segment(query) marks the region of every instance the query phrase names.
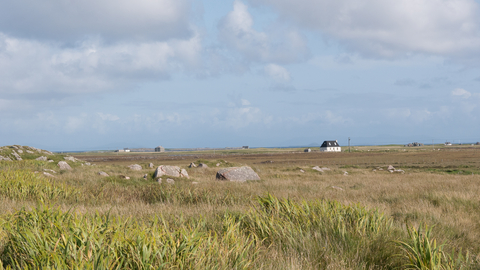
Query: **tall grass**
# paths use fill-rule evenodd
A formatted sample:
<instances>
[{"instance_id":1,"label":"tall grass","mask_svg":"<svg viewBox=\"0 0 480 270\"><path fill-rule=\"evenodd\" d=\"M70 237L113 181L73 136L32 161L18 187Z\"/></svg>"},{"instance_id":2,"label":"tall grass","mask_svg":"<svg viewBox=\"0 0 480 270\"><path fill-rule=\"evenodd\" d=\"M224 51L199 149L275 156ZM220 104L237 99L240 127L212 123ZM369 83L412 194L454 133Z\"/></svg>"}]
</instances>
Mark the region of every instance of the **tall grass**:
<instances>
[{"instance_id":1,"label":"tall grass","mask_svg":"<svg viewBox=\"0 0 480 270\"><path fill-rule=\"evenodd\" d=\"M128 219L112 218L108 215L81 216L68 212L64 213L57 209L41 206L31 211L21 210L10 217L4 226L4 245L0 258L4 266L20 269L41 268L70 269L230 269L241 269L250 268L255 262L259 248L252 237L245 237L239 230L239 226L230 219L224 219L222 232L218 234L207 229L204 222L200 219L187 225L179 224L172 226L162 217L158 217L149 224L138 223Z\"/></svg>"},{"instance_id":2,"label":"tall grass","mask_svg":"<svg viewBox=\"0 0 480 270\"><path fill-rule=\"evenodd\" d=\"M11 199L36 201L45 202L56 200L63 200L70 199L75 200L79 195L79 190L64 184L55 183L51 180L28 171L20 170L7 170L5 171L0 171L0 195Z\"/></svg>"}]
</instances>

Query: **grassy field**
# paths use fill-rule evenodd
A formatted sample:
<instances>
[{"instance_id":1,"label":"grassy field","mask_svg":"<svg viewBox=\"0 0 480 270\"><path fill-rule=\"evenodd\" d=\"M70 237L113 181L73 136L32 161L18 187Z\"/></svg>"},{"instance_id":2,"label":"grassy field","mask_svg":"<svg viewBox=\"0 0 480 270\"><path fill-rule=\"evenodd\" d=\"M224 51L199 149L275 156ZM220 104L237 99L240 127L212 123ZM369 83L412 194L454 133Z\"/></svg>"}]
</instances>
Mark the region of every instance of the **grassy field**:
<instances>
[{"instance_id":1,"label":"grassy field","mask_svg":"<svg viewBox=\"0 0 480 270\"><path fill-rule=\"evenodd\" d=\"M62 155L48 156L55 162L35 161L36 155L22 161L0 161L0 252L1 267L16 269L34 268L83 269L334 269L480 269L480 159L479 146L446 147L438 145L421 147L385 146L351 147L352 152L332 153L303 153L303 149L256 149L231 151L152 153L90 153L74 154L83 161L69 162L73 169L69 171L59 171L56 163L63 159ZM219 168L249 165L261 176L261 181L238 183L216 181L215 175ZM176 184L158 183L153 179L154 169L147 168L149 164L180 166L188 171L190 178L173 178ZM191 162L208 164L209 168L187 168ZM143 165L142 171L133 171L126 167L131 164ZM405 173L390 173L386 169L389 164ZM41 174L46 170L55 170L54 178ZM312 170L313 166L330 168L322 172ZM99 170L108 173L109 177L98 176Z\"/></svg>"}]
</instances>

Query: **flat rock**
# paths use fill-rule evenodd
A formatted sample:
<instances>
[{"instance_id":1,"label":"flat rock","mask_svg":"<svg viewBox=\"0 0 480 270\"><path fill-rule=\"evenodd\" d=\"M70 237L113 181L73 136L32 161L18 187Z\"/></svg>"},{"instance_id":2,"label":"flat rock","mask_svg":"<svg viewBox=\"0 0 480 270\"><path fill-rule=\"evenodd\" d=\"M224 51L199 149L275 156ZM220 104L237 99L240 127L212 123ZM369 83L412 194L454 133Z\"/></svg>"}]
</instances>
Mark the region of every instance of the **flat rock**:
<instances>
[{"instance_id":1,"label":"flat rock","mask_svg":"<svg viewBox=\"0 0 480 270\"><path fill-rule=\"evenodd\" d=\"M129 169L133 170L137 171L142 170L142 166L137 164L131 164L133 165L129 165L128 168L131 168Z\"/></svg>"},{"instance_id":2,"label":"flat rock","mask_svg":"<svg viewBox=\"0 0 480 270\"><path fill-rule=\"evenodd\" d=\"M49 172L56 173L56 171L49 169L43 169L44 171Z\"/></svg>"},{"instance_id":3,"label":"flat rock","mask_svg":"<svg viewBox=\"0 0 480 270\"><path fill-rule=\"evenodd\" d=\"M6 157L0 156L0 161L3 161L1 160L6 161L13 161L8 157Z\"/></svg>"},{"instance_id":4,"label":"flat rock","mask_svg":"<svg viewBox=\"0 0 480 270\"><path fill-rule=\"evenodd\" d=\"M320 172L323 172L323 169L318 166L314 166L313 168L312 166L312 169Z\"/></svg>"},{"instance_id":5,"label":"flat rock","mask_svg":"<svg viewBox=\"0 0 480 270\"><path fill-rule=\"evenodd\" d=\"M26 152L30 154L34 154L34 152L29 150L26 150Z\"/></svg>"},{"instance_id":6,"label":"flat rock","mask_svg":"<svg viewBox=\"0 0 480 270\"><path fill-rule=\"evenodd\" d=\"M34 160L43 161L47 161L48 158L46 156L42 156L37 158Z\"/></svg>"},{"instance_id":7,"label":"flat rock","mask_svg":"<svg viewBox=\"0 0 480 270\"><path fill-rule=\"evenodd\" d=\"M55 177L55 176L49 173L45 172L43 172L43 176L44 175L48 177Z\"/></svg>"},{"instance_id":8,"label":"flat rock","mask_svg":"<svg viewBox=\"0 0 480 270\"><path fill-rule=\"evenodd\" d=\"M64 161L59 161L57 165L59 166L60 170L72 170L72 169L68 163Z\"/></svg>"},{"instance_id":9,"label":"flat rock","mask_svg":"<svg viewBox=\"0 0 480 270\"><path fill-rule=\"evenodd\" d=\"M54 160L48 160L49 163L54 162Z\"/></svg>"},{"instance_id":10,"label":"flat rock","mask_svg":"<svg viewBox=\"0 0 480 270\"><path fill-rule=\"evenodd\" d=\"M302 173L304 173L306 172L302 169L300 169L301 174Z\"/></svg>"},{"instance_id":11,"label":"flat rock","mask_svg":"<svg viewBox=\"0 0 480 270\"><path fill-rule=\"evenodd\" d=\"M20 156L19 154L14 151L13 150L12 154L16 159L16 160L20 161L23 160Z\"/></svg>"},{"instance_id":12,"label":"flat rock","mask_svg":"<svg viewBox=\"0 0 480 270\"><path fill-rule=\"evenodd\" d=\"M175 177L181 177L181 170L178 166L162 165L156 168L154 175L154 178L160 177L164 175Z\"/></svg>"},{"instance_id":13,"label":"flat rock","mask_svg":"<svg viewBox=\"0 0 480 270\"><path fill-rule=\"evenodd\" d=\"M23 152L24 151L20 149L16 151L19 153L22 154Z\"/></svg>"},{"instance_id":14,"label":"flat rock","mask_svg":"<svg viewBox=\"0 0 480 270\"><path fill-rule=\"evenodd\" d=\"M75 158L71 156L66 156L68 157L64 157L64 160L75 162L76 162L76 159Z\"/></svg>"},{"instance_id":15,"label":"flat rock","mask_svg":"<svg viewBox=\"0 0 480 270\"><path fill-rule=\"evenodd\" d=\"M98 175L108 177L109 175L105 172L102 171L98 172Z\"/></svg>"},{"instance_id":16,"label":"flat rock","mask_svg":"<svg viewBox=\"0 0 480 270\"><path fill-rule=\"evenodd\" d=\"M260 180L260 178L256 172L250 167L246 166L242 166L244 167L232 167L223 169L218 171L216 175L216 179L218 180L235 181L243 182L249 180Z\"/></svg>"}]
</instances>

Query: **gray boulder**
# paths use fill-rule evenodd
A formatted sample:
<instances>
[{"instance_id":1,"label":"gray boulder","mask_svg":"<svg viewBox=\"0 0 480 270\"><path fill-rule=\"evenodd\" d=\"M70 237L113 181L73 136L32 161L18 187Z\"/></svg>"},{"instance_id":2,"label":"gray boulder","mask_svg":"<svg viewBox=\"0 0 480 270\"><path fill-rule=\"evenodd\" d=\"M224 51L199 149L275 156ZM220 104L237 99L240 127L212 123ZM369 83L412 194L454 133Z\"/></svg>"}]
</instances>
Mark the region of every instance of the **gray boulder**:
<instances>
[{"instance_id":1,"label":"gray boulder","mask_svg":"<svg viewBox=\"0 0 480 270\"><path fill-rule=\"evenodd\" d=\"M42 156L37 158L36 159L36 160L41 161L47 161L48 158L46 156Z\"/></svg>"},{"instance_id":2,"label":"gray boulder","mask_svg":"<svg viewBox=\"0 0 480 270\"><path fill-rule=\"evenodd\" d=\"M181 175L181 169L177 166L162 165L156 168L154 175L154 178L160 177L164 175L175 177L180 177Z\"/></svg>"},{"instance_id":3,"label":"gray boulder","mask_svg":"<svg viewBox=\"0 0 480 270\"><path fill-rule=\"evenodd\" d=\"M129 169L133 170L137 171L142 170L142 166L137 164L131 164L133 165L129 165L128 168L131 168Z\"/></svg>"},{"instance_id":4,"label":"gray boulder","mask_svg":"<svg viewBox=\"0 0 480 270\"><path fill-rule=\"evenodd\" d=\"M188 172L184 169L181 169L180 174L181 177L184 177L189 178Z\"/></svg>"},{"instance_id":5,"label":"gray boulder","mask_svg":"<svg viewBox=\"0 0 480 270\"><path fill-rule=\"evenodd\" d=\"M260 180L260 177L258 175L252 168L247 166L242 166L244 167L232 167L223 169L218 171L216 175L216 179L219 180L233 181L244 182L248 180Z\"/></svg>"},{"instance_id":6,"label":"gray boulder","mask_svg":"<svg viewBox=\"0 0 480 270\"><path fill-rule=\"evenodd\" d=\"M72 169L67 162L63 161L59 161L57 165L59 166L60 170L72 170Z\"/></svg>"}]
</instances>

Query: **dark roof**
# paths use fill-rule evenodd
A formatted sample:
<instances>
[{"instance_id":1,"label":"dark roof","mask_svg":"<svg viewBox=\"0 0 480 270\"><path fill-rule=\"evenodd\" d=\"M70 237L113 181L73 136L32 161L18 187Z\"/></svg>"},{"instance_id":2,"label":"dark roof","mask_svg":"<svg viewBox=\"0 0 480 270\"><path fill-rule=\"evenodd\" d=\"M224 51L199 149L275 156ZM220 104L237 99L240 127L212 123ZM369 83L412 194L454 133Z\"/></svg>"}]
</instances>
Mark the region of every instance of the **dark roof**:
<instances>
[{"instance_id":1,"label":"dark roof","mask_svg":"<svg viewBox=\"0 0 480 270\"><path fill-rule=\"evenodd\" d=\"M323 147L335 147L339 146L338 142L336 141L324 141L322 145L320 146Z\"/></svg>"}]
</instances>

